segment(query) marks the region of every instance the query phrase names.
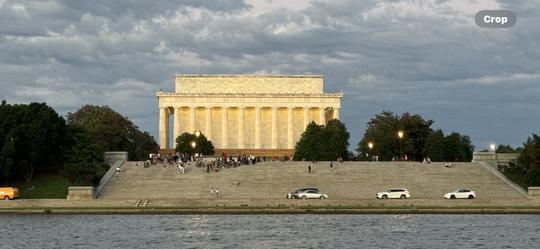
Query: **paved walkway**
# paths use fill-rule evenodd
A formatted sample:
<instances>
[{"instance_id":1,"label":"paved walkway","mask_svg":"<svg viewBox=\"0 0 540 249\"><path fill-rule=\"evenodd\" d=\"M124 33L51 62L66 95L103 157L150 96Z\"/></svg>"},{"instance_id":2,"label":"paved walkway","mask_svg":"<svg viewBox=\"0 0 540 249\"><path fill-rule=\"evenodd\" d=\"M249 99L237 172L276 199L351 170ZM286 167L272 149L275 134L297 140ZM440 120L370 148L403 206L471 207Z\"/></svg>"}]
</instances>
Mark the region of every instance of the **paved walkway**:
<instances>
[{"instance_id":1,"label":"paved walkway","mask_svg":"<svg viewBox=\"0 0 540 249\"><path fill-rule=\"evenodd\" d=\"M334 168L330 169L328 161L312 164L312 173L307 172L308 162L269 162L226 169L216 173L206 173L206 168L187 167L186 174L181 175L175 167L152 166L148 168L135 166L135 162L128 162L123 167L123 171L117 174L105 188L99 198L103 200L111 199L185 199L211 199L210 187L217 187L221 190L220 197L221 201L232 200L245 201L249 203L254 200L265 199L261 202L275 202L268 199L283 200L287 193L299 188L308 186L317 187L323 192L329 195L329 202L340 201L345 203L356 200L374 200L375 193L394 187L404 187L409 189L413 198L434 202L441 200L443 194L462 187L475 190L478 196L477 203L501 200L507 203L526 201L521 194L477 163L455 163L453 168L445 168L443 163L426 164L406 162L356 162L334 163ZM240 186L236 188L231 184L235 180L240 180Z\"/></svg>"}]
</instances>

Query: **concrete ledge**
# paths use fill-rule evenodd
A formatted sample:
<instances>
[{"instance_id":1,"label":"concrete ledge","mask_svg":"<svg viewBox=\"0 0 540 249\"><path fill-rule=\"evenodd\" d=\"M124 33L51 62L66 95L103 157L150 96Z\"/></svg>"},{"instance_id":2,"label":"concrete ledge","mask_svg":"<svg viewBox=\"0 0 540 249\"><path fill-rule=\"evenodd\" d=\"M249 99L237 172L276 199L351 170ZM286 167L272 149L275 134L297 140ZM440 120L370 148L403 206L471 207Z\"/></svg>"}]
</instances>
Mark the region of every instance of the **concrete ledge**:
<instances>
[{"instance_id":1,"label":"concrete ledge","mask_svg":"<svg viewBox=\"0 0 540 249\"><path fill-rule=\"evenodd\" d=\"M67 200L91 200L95 198L94 189L94 187L90 186L70 186L69 188L68 186L68 191Z\"/></svg>"},{"instance_id":2,"label":"concrete ledge","mask_svg":"<svg viewBox=\"0 0 540 249\"><path fill-rule=\"evenodd\" d=\"M528 196L531 198L540 198L540 187L528 187Z\"/></svg>"},{"instance_id":3,"label":"concrete ledge","mask_svg":"<svg viewBox=\"0 0 540 249\"><path fill-rule=\"evenodd\" d=\"M109 165L111 165L117 161L127 161L128 159L128 152L122 151L109 151L104 153L104 162Z\"/></svg>"}]
</instances>

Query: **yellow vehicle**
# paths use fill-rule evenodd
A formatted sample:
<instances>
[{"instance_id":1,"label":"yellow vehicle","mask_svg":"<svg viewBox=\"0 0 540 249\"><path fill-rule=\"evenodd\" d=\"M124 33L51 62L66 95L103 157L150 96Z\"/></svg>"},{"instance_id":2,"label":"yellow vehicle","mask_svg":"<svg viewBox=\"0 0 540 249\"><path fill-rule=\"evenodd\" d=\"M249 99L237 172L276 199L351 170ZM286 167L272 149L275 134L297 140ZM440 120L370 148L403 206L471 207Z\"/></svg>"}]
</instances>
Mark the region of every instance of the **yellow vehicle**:
<instances>
[{"instance_id":1,"label":"yellow vehicle","mask_svg":"<svg viewBox=\"0 0 540 249\"><path fill-rule=\"evenodd\" d=\"M17 188L13 187L0 187L0 198L1 198L5 200L14 199L19 197L19 191Z\"/></svg>"}]
</instances>

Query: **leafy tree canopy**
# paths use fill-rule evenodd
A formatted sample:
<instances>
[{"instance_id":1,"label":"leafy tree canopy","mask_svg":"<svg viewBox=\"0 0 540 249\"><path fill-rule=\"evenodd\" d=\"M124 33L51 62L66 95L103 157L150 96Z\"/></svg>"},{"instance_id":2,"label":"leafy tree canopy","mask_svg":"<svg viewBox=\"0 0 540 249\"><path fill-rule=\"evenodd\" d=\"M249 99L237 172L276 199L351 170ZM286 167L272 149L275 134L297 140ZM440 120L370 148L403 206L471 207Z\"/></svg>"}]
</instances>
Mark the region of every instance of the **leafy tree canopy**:
<instances>
[{"instance_id":1,"label":"leafy tree canopy","mask_svg":"<svg viewBox=\"0 0 540 249\"><path fill-rule=\"evenodd\" d=\"M520 154L516 163L510 163L509 168L505 172L505 174L509 174L515 178L522 180L521 185L530 186L540 186L540 136L536 134L532 134L523 145L523 149L521 150Z\"/></svg>"},{"instance_id":2,"label":"leafy tree canopy","mask_svg":"<svg viewBox=\"0 0 540 249\"><path fill-rule=\"evenodd\" d=\"M19 104L11 105L2 100L0 107L0 166L4 182L8 179L18 179L22 178L28 181L32 180L34 173L49 172L57 171L61 166L63 151L63 142L65 135L65 120L57 114L55 110L43 103Z\"/></svg>"},{"instance_id":3,"label":"leafy tree canopy","mask_svg":"<svg viewBox=\"0 0 540 249\"><path fill-rule=\"evenodd\" d=\"M187 133L187 132L182 134L176 138L176 152L186 153L192 155L195 153L201 153L205 155L214 155L214 147L212 143L202 133L197 136L195 134Z\"/></svg>"},{"instance_id":4,"label":"leafy tree canopy","mask_svg":"<svg viewBox=\"0 0 540 249\"><path fill-rule=\"evenodd\" d=\"M434 161L471 161L474 147L471 143L469 137L457 133L453 133L446 138L441 130L432 130L431 125L435 122L431 120L426 120L421 116L417 114L404 113L400 116L388 111L384 111L373 118L367 123L367 128L357 148L360 159L366 159L374 155L378 156L380 160L391 160L392 158L407 155L409 160L420 161L427 157ZM403 137L399 139L398 132L403 131ZM369 143L373 144L373 148L369 148Z\"/></svg>"},{"instance_id":5,"label":"leafy tree canopy","mask_svg":"<svg viewBox=\"0 0 540 249\"><path fill-rule=\"evenodd\" d=\"M87 131L80 127L68 125L68 138L66 141L67 148L66 153L66 157L63 169L60 171L61 175L71 183L78 186L97 185L100 179L109 167L103 163L103 150L100 146Z\"/></svg>"},{"instance_id":6,"label":"leafy tree canopy","mask_svg":"<svg viewBox=\"0 0 540 249\"><path fill-rule=\"evenodd\" d=\"M346 160L350 159L347 149L349 145L348 140L350 135L343 123L338 120L334 119L329 121L326 125L318 125L314 122L311 122L306 128L295 148L294 160L323 161L333 161L339 158Z\"/></svg>"},{"instance_id":7,"label":"leafy tree canopy","mask_svg":"<svg viewBox=\"0 0 540 249\"><path fill-rule=\"evenodd\" d=\"M156 152L159 148L157 144L149 133L140 131L138 127L125 117L106 106L85 105L75 112L68 114L68 123L82 127L87 130L97 143L102 148L106 151L127 151L131 160L142 160L147 158L148 154Z\"/></svg>"}]
</instances>

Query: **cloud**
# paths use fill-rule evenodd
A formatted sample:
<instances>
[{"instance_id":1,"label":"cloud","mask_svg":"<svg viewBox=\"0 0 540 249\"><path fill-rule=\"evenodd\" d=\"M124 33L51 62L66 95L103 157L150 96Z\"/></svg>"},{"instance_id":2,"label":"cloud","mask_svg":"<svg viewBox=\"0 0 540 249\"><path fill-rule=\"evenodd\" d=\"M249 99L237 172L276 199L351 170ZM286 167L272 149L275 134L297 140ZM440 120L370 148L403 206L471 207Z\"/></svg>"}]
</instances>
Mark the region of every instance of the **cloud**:
<instances>
[{"instance_id":1,"label":"cloud","mask_svg":"<svg viewBox=\"0 0 540 249\"><path fill-rule=\"evenodd\" d=\"M490 0L404 1L360 1L354 0L332 1L231 0L143 1L91 1L55 0L39 1L0 1L0 97L12 102L45 101L64 114L84 104L107 104L133 119L139 126L155 135L157 131L157 100L154 94L159 89L173 91L174 73L241 73L324 74L326 91L344 91L342 116L352 134L352 145L361 137L366 122L375 114L383 110L420 113L436 121L435 125L448 131L455 130L468 134L477 145L489 141L519 145L531 132L538 132L539 117L531 115L540 104L539 97L540 31L536 28L539 18L540 3ZM512 29L481 29L474 24L474 15L479 9L513 9L519 19Z\"/></svg>"}]
</instances>

